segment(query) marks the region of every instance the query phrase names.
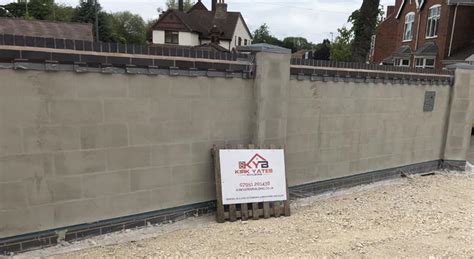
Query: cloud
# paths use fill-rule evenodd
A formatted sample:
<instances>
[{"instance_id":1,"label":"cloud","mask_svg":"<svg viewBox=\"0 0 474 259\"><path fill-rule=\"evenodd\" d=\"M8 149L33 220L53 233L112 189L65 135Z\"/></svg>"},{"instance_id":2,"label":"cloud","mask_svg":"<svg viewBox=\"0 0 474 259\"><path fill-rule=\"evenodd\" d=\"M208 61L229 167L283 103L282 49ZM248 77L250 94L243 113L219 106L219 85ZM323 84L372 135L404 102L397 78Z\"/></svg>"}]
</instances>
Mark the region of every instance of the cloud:
<instances>
[{"instance_id":1,"label":"cloud","mask_svg":"<svg viewBox=\"0 0 474 259\"><path fill-rule=\"evenodd\" d=\"M279 38L283 38L289 36L297 36L304 37L314 42L320 42L326 38L331 38L331 33L337 34L337 29L347 23L348 16L362 4L362 0L226 0L230 11L241 11L251 31L254 30L264 23L268 25L272 33ZM158 16L157 8L165 8L165 0L98 0L104 9L109 12L128 11L141 15L145 20L156 19ZM78 4L79 0L56 0L56 2L74 6ZM396 0L381 0L381 5L393 4ZM203 0L203 3L210 8L211 4L211 0ZM13 1L0 0L0 4L4 4Z\"/></svg>"}]
</instances>

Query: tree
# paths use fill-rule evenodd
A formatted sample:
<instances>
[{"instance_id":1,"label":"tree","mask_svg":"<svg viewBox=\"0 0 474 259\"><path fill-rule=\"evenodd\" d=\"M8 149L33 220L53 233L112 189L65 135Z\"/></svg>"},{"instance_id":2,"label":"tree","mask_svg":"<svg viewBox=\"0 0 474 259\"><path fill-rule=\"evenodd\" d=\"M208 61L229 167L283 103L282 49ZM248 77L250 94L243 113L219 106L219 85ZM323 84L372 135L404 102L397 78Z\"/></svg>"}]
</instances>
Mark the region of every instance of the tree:
<instances>
[{"instance_id":1,"label":"tree","mask_svg":"<svg viewBox=\"0 0 474 259\"><path fill-rule=\"evenodd\" d=\"M283 42L281 41L277 38L271 35L269 28L266 24L262 24L259 28L255 30L253 34L253 38L252 42L255 43L265 43L279 46L283 46Z\"/></svg>"},{"instance_id":2,"label":"tree","mask_svg":"<svg viewBox=\"0 0 474 259\"><path fill-rule=\"evenodd\" d=\"M4 6L0 6L0 17L10 17L11 15L8 11Z\"/></svg>"},{"instance_id":3,"label":"tree","mask_svg":"<svg viewBox=\"0 0 474 259\"><path fill-rule=\"evenodd\" d=\"M287 48L292 50L293 53L304 49L311 49L315 46L312 43L308 42L309 41L305 38L301 37L286 37L283 41L283 47Z\"/></svg>"},{"instance_id":4,"label":"tree","mask_svg":"<svg viewBox=\"0 0 474 259\"><path fill-rule=\"evenodd\" d=\"M352 30L354 34L354 40L352 46L352 61L357 62L366 62L370 51L371 38L375 31L376 26L378 22L378 17L380 14L380 0L363 0L362 7L358 10L354 11L350 17L349 16L349 21L352 22L353 26Z\"/></svg>"},{"instance_id":5,"label":"tree","mask_svg":"<svg viewBox=\"0 0 474 259\"><path fill-rule=\"evenodd\" d=\"M51 20L58 21L69 22L71 21L75 13L75 9L73 7L61 4L55 4L53 11L54 10L53 14L49 14L51 15L46 19Z\"/></svg>"},{"instance_id":6,"label":"tree","mask_svg":"<svg viewBox=\"0 0 474 259\"><path fill-rule=\"evenodd\" d=\"M0 16L16 17L31 18L41 20L66 21L71 21L74 12L74 8L72 7L60 4L56 4L53 0L30 0L28 3L24 2L15 2L5 5L0 8Z\"/></svg>"},{"instance_id":7,"label":"tree","mask_svg":"<svg viewBox=\"0 0 474 259\"><path fill-rule=\"evenodd\" d=\"M141 44L145 43L146 37L146 25L143 19L139 16L126 11L127 12L121 12L115 13L111 15L112 21L112 27L114 35L114 39L119 42L124 43L130 43Z\"/></svg>"},{"instance_id":8,"label":"tree","mask_svg":"<svg viewBox=\"0 0 474 259\"><path fill-rule=\"evenodd\" d=\"M54 18L54 6L54 0L30 0L28 4L28 13L27 15L32 18L40 20L48 20L48 18Z\"/></svg>"},{"instance_id":9,"label":"tree","mask_svg":"<svg viewBox=\"0 0 474 259\"><path fill-rule=\"evenodd\" d=\"M322 60L328 60L330 59L331 45L330 41L328 39L324 39L322 43L316 45L315 51L313 53L313 59Z\"/></svg>"},{"instance_id":10,"label":"tree","mask_svg":"<svg viewBox=\"0 0 474 259\"><path fill-rule=\"evenodd\" d=\"M352 55L352 47L353 35L352 31L343 26L343 27L338 29L339 34L331 45L331 47L330 60L335 61L342 61L347 62L351 61Z\"/></svg>"},{"instance_id":11,"label":"tree","mask_svg":"<svg viewBox=\"0 0 474 259\"><path fill-rule=\"evenodd\" d=\"M71 20L74 22L78 22L95 24L95 15L96 9L95 5L94 0L81 0L79 5L76 9L74 15ZM108 14L102 11L100 4L97 4L98 19L99 29L99 39L95 39L106 42L115 41L112 30L111 25L111 15ZM96 30L95 26L93 26L94 36Z\"/></svg>"},{"instance_id":12,"label":"tree","mask_svg":"<svg viewBox=\"0 0 474 259\"><path fill-rule=\"evenodd\" d=\"M152 42L152 26L156 23L157 19L151 19L147 21L145 27L146 25L146 30L145 28L146 34L146 41Z\"/></svg>"},{"instance_id":13,"label":"tree","mask_svg":"<svg viewBox=\"0 0 474 259\"><path fill-rule=\"evenodd\" d=\"M2 6L5 16L12 17L22 17L27 18L26 11L26 4L24 3L17 3L13 2Z\"/></svg>"},{"instance_id":14,"label":"tree","mask_svg":"<svg viewBox=\"0 0 474 259\"><path fill-rule=\"evenodd\" d=\"M166 3L168 9L177 9L179 8L179 4L177 0L167 0ZM187 11L191 9L194 4L195 3L190 0L184 0L183 4L184 6L184 11Z\"/></svg>"}]
</instances>

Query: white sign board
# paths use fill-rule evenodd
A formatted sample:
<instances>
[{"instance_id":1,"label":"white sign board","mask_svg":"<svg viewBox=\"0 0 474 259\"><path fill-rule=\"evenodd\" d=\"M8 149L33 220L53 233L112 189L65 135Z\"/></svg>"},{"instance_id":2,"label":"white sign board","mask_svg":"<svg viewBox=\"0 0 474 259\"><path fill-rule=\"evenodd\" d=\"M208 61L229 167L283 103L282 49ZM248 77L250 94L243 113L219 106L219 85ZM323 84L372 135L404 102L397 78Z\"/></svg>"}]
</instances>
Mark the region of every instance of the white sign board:
<instances>
[{"instance_id":1,"label":"white sign board","mask_svg":"<svg viewBox=\"0 0 474 259\"><path fill-rule=\"evenodd\" d=\"M287 200L287 189L285 172L284 151L275 149L271 150L232 150L220 150L220 159L222 198L224 205L246 203L280 201Z\"/></svg>"}]
</instances>

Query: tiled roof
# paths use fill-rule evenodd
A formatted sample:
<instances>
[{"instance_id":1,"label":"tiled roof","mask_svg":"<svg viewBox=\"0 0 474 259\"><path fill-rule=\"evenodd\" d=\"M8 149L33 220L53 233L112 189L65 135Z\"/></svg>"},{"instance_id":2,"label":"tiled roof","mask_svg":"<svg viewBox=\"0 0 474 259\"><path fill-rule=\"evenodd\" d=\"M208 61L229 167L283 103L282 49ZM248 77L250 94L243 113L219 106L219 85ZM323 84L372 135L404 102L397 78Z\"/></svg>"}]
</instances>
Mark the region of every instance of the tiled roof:
<instances>
[{"instance_id":1,"label":"tiled roof","mask_svg":"<svg viewBox=\"0 0 474 259\"><path fill-rule=\"evenodd\" d=\"M436 56L438 52L438 48L434 42L427 42L415 52L414 55L419 56Z\"/></svg>"},{"instance_id":2,"label":"tiled roof","mask_svg":"<svg viewBox=\"0 0 474 259\"><path fill-rule=\"evenodd\" d=\"M0 34L8 34L50 38L67 39L90 41L93 41L92 24L78 23L56 22L39 20L29 20L13 18L0 18Z\"/></svg>"},{"instance_id":3,"label":"tiled roof","mask_svg":"<svg viewBox=\"0 0 474 259\"><path fill-rule=\"evenodd\" d=\"M402 45L401 47L396 50L393 54L394 57L406 57L410 56L412 52L410 46L406 45Z\"/></svg>"},{"instance_id":4,"label":"tiled roof","mask_svg":"<svg viewBox=\"0 0 474 259\"><path fill-rule=\"evenodd\" d=\"M394 63L394 57L392 56L390 56L388 57L383 60L382 59L382 64L389 65L393 65Z\"/></svg>"},{"instance_id":5,"label":"tiled roof","mask_svg":"<svg viewBox=\"0 0 474 259\"><path fill-rule=\"evenodd\" d=\"M222 33L219 39L226 40L232 40L233 35L238 21L241 16L240 12L226 12L226 18L222 19L216 17L214 12L208 10L201 2L197 2L188 12L183 12L176 10L169 10L164 14L160 18L152 27L152 29L156 27L165 16L172 13L178 17L184 24L191 31L199 33L201 38L210 39L210 32L215 24ZM252 34L245 23L244 19L242 18L245 27L250 36Z\"/></svg>"}]
</instances>

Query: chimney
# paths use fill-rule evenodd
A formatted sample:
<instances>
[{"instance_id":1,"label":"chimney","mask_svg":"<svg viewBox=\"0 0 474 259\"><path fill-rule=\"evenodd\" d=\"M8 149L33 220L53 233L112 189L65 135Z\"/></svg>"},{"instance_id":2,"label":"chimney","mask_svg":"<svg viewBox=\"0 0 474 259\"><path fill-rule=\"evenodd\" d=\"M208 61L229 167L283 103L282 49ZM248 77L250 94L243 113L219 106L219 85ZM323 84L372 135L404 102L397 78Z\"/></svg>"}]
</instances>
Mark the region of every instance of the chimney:
<instances>
[{"instance_id":1,"label":"chimney","mask_svg":"<svg viewBox=\"0 0 474 259\"><path fill-rule=\"evenodd\" d=\"M217 0L212 0L212 12L215 12L216 10Z\"/></svg>"},{"instance_id":2,"label":"chimney","mask_svg":"<svg viewBox=\"0 0 474 259\"><path fill-rule=\"evenodd\" d=\"M178 10L182 12L184 11L184 5L183 0L178 0L179 4L178 5Z\"/></svg>"},{"instance_id":3,"label":"chimney","mask_svg":"<svg viewBox=\"0 0 474 259\"><path fill-rule=\"evenodd\" d=\"M216 4L215 17L217 19L226 19L227 15L227 4L224 3L224 0L218 0L220 1Z\"/></svg>"},{"instance_id":4,"label":"chimney","mask_svg":"<svg viewBox=\"0 0 474 259\"><path fill-rule=\"evenodd\" d=\"M395 6L387 6L386 18L387 17L388 17L394 13L395 11Z\"/></svg>"}]
</instances>

